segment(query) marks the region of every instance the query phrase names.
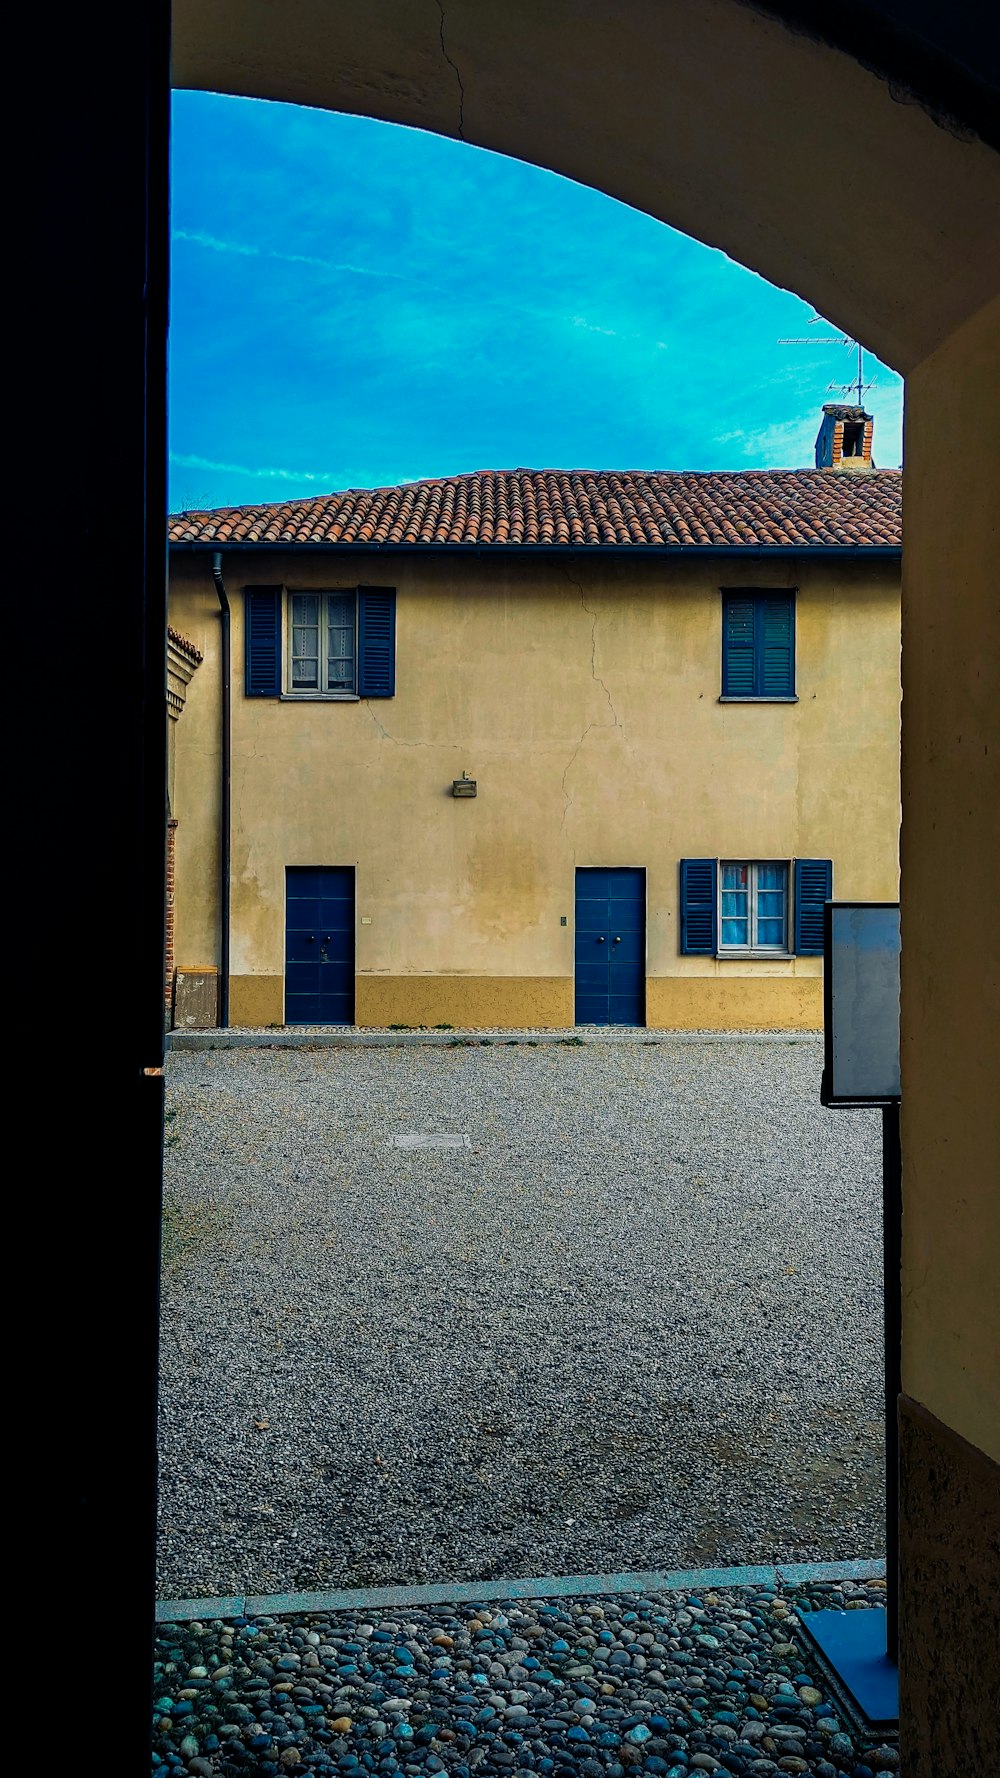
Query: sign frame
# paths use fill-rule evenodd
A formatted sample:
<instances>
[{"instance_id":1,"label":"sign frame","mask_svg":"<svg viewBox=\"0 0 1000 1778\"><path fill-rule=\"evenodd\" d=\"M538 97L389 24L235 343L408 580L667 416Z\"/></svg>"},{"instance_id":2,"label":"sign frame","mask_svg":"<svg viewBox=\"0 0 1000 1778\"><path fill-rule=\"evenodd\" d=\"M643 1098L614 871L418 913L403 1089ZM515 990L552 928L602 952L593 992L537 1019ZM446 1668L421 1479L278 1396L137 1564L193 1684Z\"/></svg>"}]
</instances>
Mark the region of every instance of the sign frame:
<instances>
[{"instance_id":1,"label":"sign frame","mask_svg":"<svg viewBox=\"0 0 1000 1778\"><path fill-rule=\"evenodd\" d=\"M824 902L823 919L824 940L823 945L824 1053L819 1102L826 1108L841 1109L865 1109L900 1106L900 1095L836 1095L833 1091L833 1004L832 931L834 911L846 909L878 909L882 911L899 910L900 902L884 902L849 900Z\"/></svg>"}]
</instances>

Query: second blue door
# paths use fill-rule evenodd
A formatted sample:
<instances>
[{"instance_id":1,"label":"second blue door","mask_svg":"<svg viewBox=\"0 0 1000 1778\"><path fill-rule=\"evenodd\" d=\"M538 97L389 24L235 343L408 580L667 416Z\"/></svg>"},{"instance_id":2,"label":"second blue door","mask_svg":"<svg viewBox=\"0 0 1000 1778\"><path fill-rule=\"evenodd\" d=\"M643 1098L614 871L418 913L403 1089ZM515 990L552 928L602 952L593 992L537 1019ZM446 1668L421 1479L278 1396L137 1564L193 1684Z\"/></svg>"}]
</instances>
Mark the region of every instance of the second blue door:
<instances>
[{"instance_id":1,"label":"second blue door","mask_svg":"<svg viewBox=\"0 0 1000 1778\"><path fill-rule=\"evenodd\" d=\"M641 869L577 869L575 952L576 1024L644 1025L645 943L645 871Z\"/></svg>"},{"instance_id":2,"label":"second blue door","mask_svg":"<svg viewBox=\"0 0 1000 1778\"><path fill-rule=\"evenodd\" d=\"M353 867L288 868L286 874L286 929L285 1018L287 1024L353 1024L354 1018L355 932L355 888Z\"/></svg>"}]
</instances>

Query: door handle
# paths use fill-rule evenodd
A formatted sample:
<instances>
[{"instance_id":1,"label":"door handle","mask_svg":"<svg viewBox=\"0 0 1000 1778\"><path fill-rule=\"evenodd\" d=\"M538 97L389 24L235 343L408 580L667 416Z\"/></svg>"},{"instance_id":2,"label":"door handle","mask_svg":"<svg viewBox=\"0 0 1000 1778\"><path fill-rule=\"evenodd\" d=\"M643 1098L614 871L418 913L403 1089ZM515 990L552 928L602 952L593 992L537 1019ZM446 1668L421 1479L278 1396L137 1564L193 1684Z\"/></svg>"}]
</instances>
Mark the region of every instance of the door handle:
<instances>
[{"instance_id":1,"label":"door handle","mask_svg":"<svg viewBox=\"0 0 1000 1778\"><path fill-rule=\"evenodd\" d=\"M605 939L603 935L598 935L595 942L600 943L604 943Z\"/></svg>"},{"instance_id":2,"label":"door handle","mask_svg":"<svg viewBox=\"0 0 1000 1778\"><path fill-rule=\"evenodd\" d=\"M305 942L311 943L315 942L315 935L309 934Z\"/></svg>"},{"instance_id":3,"label":"door handle","mask_svg":"<svg viewBox=\"0 0 1000 1778\"><path fill-rule=\"evenodd\" d=\"M616 936L613 941L616 945L622 942L620 936Z\"/></svg>"}]
</instances>

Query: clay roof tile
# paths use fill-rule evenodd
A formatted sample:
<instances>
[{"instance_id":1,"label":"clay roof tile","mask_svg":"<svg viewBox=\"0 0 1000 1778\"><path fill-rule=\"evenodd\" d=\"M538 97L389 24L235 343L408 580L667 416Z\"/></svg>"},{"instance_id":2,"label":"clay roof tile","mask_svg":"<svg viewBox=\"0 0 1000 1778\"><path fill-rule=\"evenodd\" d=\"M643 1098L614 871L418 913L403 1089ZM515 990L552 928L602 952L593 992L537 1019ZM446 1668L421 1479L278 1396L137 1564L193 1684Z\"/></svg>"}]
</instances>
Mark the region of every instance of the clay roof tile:
<instances>
[{"instance_id":1,"label":"clay roof tile","mask_svg":"<svg viewBox=\"0 0 1000 1778\"><path fill-rule=\"evenodd\" d=\"M350 489L303 501L182 513L169 520L170 542L200 545L239 543L379 545L386 542L408 546L563 544L763 547L805 549L815 546L899 547L901 534L901 476L896 470L857 475L821 470L719 472L518 470L484 471L374 489Z\"/></svg>"}]
</instances>

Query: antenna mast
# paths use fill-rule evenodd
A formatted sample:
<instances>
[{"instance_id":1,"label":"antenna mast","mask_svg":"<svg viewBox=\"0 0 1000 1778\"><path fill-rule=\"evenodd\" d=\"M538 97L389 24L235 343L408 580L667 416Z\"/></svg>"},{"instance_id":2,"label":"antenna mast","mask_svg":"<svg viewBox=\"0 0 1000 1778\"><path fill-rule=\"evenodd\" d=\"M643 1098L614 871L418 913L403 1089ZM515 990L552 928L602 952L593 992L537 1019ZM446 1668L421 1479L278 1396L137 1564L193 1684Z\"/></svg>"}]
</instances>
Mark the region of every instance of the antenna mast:
<instances>
[{"instance_id":1,"label":"antenna mast","mask_svg":"<svg viewBox=\"0 0 1000 1778\"><path fill-rule=\"evenodd\" d=\"M815 335L795 338L787 337L779 338L778 343L784 345L839 345L855 349L857 353L857 378L845 384L830 383L826 392L839 392L842 396L854 394L856 388L857 406L862 407L866 392L877 386L877 379L865 380L863 349L860 341L844 333L833 335ZM815 315L808 321L810 326L818 324L828 325L821 316Z\"/></svg>"}]
</instances>

